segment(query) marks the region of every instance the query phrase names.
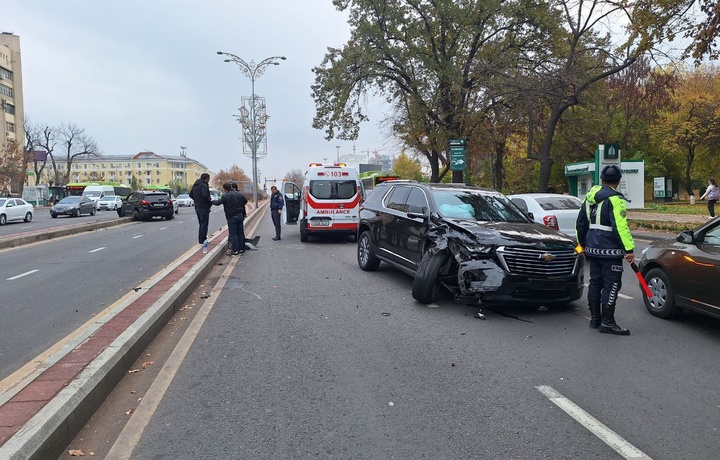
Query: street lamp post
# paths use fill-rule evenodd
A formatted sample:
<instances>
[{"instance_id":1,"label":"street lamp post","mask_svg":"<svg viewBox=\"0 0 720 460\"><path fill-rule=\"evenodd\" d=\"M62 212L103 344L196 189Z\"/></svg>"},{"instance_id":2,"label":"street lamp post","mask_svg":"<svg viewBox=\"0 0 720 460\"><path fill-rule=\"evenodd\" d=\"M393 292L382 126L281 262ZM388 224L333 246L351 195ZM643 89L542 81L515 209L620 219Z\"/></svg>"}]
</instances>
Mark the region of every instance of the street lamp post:
<instances>
[{"instance_id":1,"label":"street lamp post","mask_svg":"<svg viewBox=\"0 0 720 460\"><path fill-rule=\"evenodd\" d=\"M273 65L279 65L278 60L285 60L285 56L273 56L265 59L256 64L252 59L249 64L236 55L218 50L217 54L227 56L224 62L232 62L236 63L244 75L250 79L251 83L251 98L249 104L250 108L249 112L244 106L241 110L240 122L244 129L245 141L249 146L251 151L253 175L253 199L256 209L258 208L257 171L257 156L259 143L265 138L266 132L266 125L267 115L265 110L264 101L258 106L258 99L255 94L255 80L260 77L268 66Z\"/></svg>"}]
</instances>

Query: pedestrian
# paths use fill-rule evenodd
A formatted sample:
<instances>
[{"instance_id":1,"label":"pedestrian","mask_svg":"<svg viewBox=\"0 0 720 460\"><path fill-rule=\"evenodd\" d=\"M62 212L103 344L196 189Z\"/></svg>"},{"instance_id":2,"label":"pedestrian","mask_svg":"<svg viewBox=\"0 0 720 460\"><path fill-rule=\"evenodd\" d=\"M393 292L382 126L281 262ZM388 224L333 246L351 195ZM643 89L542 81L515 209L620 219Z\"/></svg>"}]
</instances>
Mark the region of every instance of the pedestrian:
<instances>
[{"instance_id":1,"label":"pedestrian","mask_svg":"<svg viewBox=\"0 0 720 460\"><path fill-rule=\"evenodd\" d=\"M282 195L275 186L271 186L270 209L271 215L275 229L276 236L272 239L276 241L281 240L281 219L282 211L284 204L284 200Z\"/></svg>"},{"instance_id":2,"label":"pedestrian","mask_svg":"<svg viewBox=\"0 0 720 460\"><path fill-rule=\"evenodd\" d=\"M626 199L623 194L616 190L622 176L620 168L615 165L608 165L600 172L601 185L595 185L587 193L576 222L576 231L578 242L583 249L590 267L590 278L588 290L588 302L591 315L590 328L599 330L599 332L620 335L629 335L630 331L617 325L614 316L616 303L622 284L623 258L630 263L634 262L634 242L627 222Z\"/></svg>"},{"instance_id":3,"label":"pedestrian","mask_svg":"<svg viewBox=\"0 0 720 460\"><path fill-rule=\"evenodd\" d=\"M209 188L210 175L207 173L202 173L200 177L193 185L189 193L190 198L192 198L194 202L194 207L198 221L199 227L198 238L199 244L203 244L206 242L207 238L210 211L212 204Z\"/></svg>"},{"instance_id":4,"label":"pedestrian","mask_svg":"<svg viewBox=\"0 0 720 460\"><path fill-rule=\"evenodd\" d=\"M213 205L223 205L228 225L228 230L231 247L231 256L239 255L245 252L244 222L247 202L247 198L236 190L234 190L231 183L224 183L223 188L225 192L220 199L211 201Z\"/></svg>"},{"instance_id":5,"label":"pedestrian","mask_svg":"<svg viewBox=\"0 0 720 460\"><path fill-rule=\"evenodd\" d=\"M714 178L708 178L708 186L704 194L700 198L700 200L707 199L707 205L709 213L710 218L715 218L715 204L720 198L720 189L715 182Z\"/></svg>"}]
</instances>

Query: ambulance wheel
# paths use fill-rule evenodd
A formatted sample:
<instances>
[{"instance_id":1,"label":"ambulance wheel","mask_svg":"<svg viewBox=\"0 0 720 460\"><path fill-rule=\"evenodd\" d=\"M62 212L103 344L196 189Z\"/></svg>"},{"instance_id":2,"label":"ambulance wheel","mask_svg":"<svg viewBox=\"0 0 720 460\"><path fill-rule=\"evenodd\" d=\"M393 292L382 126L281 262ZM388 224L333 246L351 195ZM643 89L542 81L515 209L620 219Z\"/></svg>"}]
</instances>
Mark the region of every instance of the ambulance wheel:
<instances>
[{"instance_id":1,"label":"ambulance wheel","mask_svg":"<svg viewBox=\"0 0 720 460\"><path fill-rule=\"evenodd\" d=\"M441 289L441 286L437 279L441 269L449 257L446 251L435 253L426 253L423 257L420 263L414 279L412 293L413 297L419 302L426 304L430 304L437 300Z\"/></svg>"},{"instance_id":2,"label":"ambulance wheel","mask_svg":"<svg viewBox=\"0 0 720 460\"><path fill-rule=\"evenodd\" d=\"M365 271L373 271L377 269L381 261L374 255L374 251L370 231L366 230L361 235L358 243L357 254L358 263L361 269Z\"/></svg>"},{"instance_id":3,"label":"ambulance wheel","mask_svg":"<svg viewBox=\"0 0 720 460\"><path fill-rule=\"evenodd\" d=\"M301 242L308 242L309 237L308 233L304 230L304 227L301 227L300 232L300 238Z\"/></svg>"}]
</instances>

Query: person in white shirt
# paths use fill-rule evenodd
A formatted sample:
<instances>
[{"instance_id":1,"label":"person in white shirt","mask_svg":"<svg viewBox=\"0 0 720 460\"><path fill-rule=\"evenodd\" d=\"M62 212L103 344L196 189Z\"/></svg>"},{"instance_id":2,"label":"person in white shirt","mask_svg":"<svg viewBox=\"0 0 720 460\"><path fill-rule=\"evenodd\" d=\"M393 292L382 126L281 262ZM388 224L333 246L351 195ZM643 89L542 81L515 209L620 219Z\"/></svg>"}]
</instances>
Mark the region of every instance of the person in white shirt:
<instances>
[{"instance_id":1,"label":"person in white shirt","mask_svg":"<svg viewBox=\"0 0 720 460\"><path fill-rule=\"evenodd\" d=\"M714 178L708 178L708 186L704 194L700 198L700 200L707 199L710 218L715 218L715 211L714 207L716 202L720 199L720 189L715 182Z\"/></svg>"}]
</instances>

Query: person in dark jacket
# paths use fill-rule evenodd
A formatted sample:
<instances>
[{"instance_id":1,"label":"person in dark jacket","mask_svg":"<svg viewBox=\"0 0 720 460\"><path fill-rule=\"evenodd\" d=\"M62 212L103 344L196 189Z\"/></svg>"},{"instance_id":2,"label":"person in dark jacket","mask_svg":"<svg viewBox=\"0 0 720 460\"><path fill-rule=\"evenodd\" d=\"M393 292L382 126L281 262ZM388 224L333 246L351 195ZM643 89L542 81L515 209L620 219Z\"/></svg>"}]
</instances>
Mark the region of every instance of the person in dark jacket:
<instances>
[{"instance_id":1,"label":"person in dark jacket","mask_svg":"<svg viewBox=\"0 0 720 460\"><path fill-rule=\"evenodd\" d=\"M270 211L273 222L275 229L276 235L273 239L274 241L281 240L281 219L282 211L284 204L284 200L282 195L275 186L271 186Z\"/></svg>"},{"instance_id":2,"label":"person in dark jacket","mask_svg":"<svg viewBox=\"0 0 720 460\"><path fill-rule=\"evenodd\" d=\"M192 198L194 202L194 208L197 216L199 227L198 240L201 245L207 240L207 237L210 211L212 204L209 188L209 183L210 175L207 173L202 173L200 177L193 185L189 193L190 198Z\"/></svg>"},{"instance_id":3,"label":"person in dark jacket","mask_svg":"<svg viewBox=\"0 0 720 460\"><path fill-rule=\"evenodd\" d=\"M234 190L231 183L224 183L223 188L226 193L218 200L212 200L212 205L223 205L228 225L228 230L231 247L231 256L239 255L245 252L244 222L246 210L247 198L238 191Z\"/></svg>"},{"instance_id":4,"label":"person in dark jacket","mask_svg":"<svg viewBox=\"0 0 720 460\"><path fill-rule=\"evenodd\" d=\"M630 331L617 325L614 315L617 298L622 284L623 258L630 263L634 263L634 242L627 223L626 199L623 194L616 190L622 176L620 168L615 165L607 165L601 172L600 176L602 185L592 187L587 193L576 222L576 234L578 242L583 249L590 267L590 278L588 292L588 301L591 314L590 328L599 329L599 332L620 335L629 335Z\"/></svg>"}]
</instances>

